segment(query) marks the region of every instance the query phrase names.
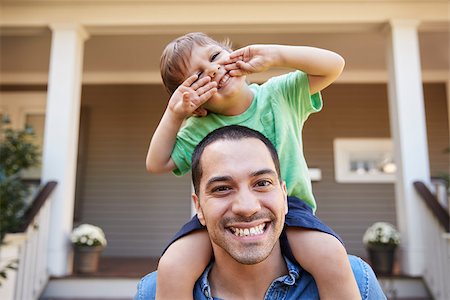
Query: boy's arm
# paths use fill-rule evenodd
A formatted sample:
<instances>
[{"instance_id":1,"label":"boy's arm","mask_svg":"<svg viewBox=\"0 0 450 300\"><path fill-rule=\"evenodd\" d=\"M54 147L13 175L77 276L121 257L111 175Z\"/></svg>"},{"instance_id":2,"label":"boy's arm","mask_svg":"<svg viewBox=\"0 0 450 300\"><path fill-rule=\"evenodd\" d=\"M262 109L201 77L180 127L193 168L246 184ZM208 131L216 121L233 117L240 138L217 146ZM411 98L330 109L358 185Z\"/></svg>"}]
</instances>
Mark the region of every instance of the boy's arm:
<instances>
[{"instance_id":1,"label":"boy's arm","mask_svg":"<svg viewBox=\"0 0 450 300\"><path fill-rule=\"evenodd\" d=\"M345 63L344 59L338 54L328 50L313 47L301 46L273 45L252 45L236 50L230 54L230 59L226 67L230 72L230 76L240 76L257 72L261 72L273 67L282 67L298 69L308 74L309 84L311 94L317 93L332 83L341 73L344 67Z\"/></svg>"},{"instance_id":2,"label":"boy's arm","mask_svg":"<svg viewBox=\"0 0 450 300\"><path fill-rule=\"evenodd\" d=\"M173 94L170 99L168 105L158 126L154 133L150 143L146 159L146 167L148 172L155 173L160 173L169 172L176 167L174 161L170 158L176 142L176 136L185 118L191 115L217 91L217 82L211 81L211 77L207 76L197 81L197 75L193 75L181 84Z\"/></svg>"},{"instance_id":3,"label":"boy's arm","mask_svg":"<svg viewBox=\"0 0 450 300\"><path fill-rule=\"evenodd\" d=\"M180 128L183 121L183 117L181 120L178 118L167 108L157 128L154 133L150 143L146 159L146 167L148 172L153 173L162 173L169 172L175 168L175 164L171 157L172 150L175 144L177 132Z\"/></svg>"}]
</instances>

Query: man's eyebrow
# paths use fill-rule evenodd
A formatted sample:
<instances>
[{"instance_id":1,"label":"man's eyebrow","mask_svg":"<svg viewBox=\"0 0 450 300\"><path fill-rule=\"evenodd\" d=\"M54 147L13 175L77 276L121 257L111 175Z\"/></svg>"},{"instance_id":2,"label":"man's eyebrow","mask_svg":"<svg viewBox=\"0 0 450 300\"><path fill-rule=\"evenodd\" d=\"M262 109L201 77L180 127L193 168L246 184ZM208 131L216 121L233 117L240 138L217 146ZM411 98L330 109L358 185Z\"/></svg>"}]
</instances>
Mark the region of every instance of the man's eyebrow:
<instances>
[{"instance_id":1,"label":"man's eyebrow","mask_svg":"<svg viewBox=\"0 0 450 300\"><path fill-rule=\"evenodd\" d=\"M256 171L252 173L251 172L251 176L256 177L262 175L269 175L278 176L276 172L274 170L270 169L263 169Z\"/></svg>"},{"instance_id":2,"label":"man's eyebrow","mask_svg":"<svg viewBox=\"0 0 450 300\"><path fill-rule=\"evenodd\" d=\"M233 180L231 176L217 176L210 178L206 183L205 187L206 189L210 186L217 182L228 182ZM277 172L271 169L263 169L250 173L251 178L252 177L256 177L262 175L268 175L277 176Z\"/></svg>"},{"instance_id":3,"label":"man's eyebrow","mask_svg":"<svg viewBox=\"0 0 450 300\"><path fill-rule=\"evenodd\" d=\"M205 186L206 189L210 186L217 182L232 181L232 177L230 176L217 176L210 178L207 182Z\"/></svg>"}]
</instances>

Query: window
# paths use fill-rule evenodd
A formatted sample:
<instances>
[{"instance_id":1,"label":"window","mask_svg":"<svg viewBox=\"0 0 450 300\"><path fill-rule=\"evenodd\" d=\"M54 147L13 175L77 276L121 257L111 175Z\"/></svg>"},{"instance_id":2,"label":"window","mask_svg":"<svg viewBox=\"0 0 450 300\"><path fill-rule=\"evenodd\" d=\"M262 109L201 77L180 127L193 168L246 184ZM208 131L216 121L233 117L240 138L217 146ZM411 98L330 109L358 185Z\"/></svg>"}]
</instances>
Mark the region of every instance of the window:
<instances>
[{"instance_id":1,"label":"window","mask_svg":"<svg viewBox=\"0 0 450 300\"><path fill-rule=\"evenodd\" d=\"M393 160L393 152L392 141L388 138L337 138L334 142L335 177L337 182L346 183L386 183L395 181L396 166Z\"/></svg>"}]
</instances>

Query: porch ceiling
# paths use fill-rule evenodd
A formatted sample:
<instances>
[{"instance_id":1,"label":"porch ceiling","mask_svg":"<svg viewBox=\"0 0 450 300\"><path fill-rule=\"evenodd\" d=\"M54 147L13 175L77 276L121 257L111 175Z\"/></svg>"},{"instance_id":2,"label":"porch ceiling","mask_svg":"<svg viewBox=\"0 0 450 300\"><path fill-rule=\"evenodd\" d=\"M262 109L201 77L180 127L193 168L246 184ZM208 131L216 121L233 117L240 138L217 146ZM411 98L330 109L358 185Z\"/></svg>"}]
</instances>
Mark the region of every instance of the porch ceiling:
<instances>
[{"instance_id":1,"label":"porch ceiling","mask_svg":"<svg viewBox=\"0 0 450 300\"><path fill-rule=\"evenodd\" d=\"M386 72L386 34L381 26L373 26L362 30L347 30L323 31L318 27L314 30L310 28L309 32L275 29L264 32L260 30L250 29L245 33L230 26L230 30L206 27L193 29L207 32L219 39L229 37L233 42L234 48L254 43L272 43L316 46L336 51L346 58L346 73ZM168 33L160 31L151 31L141 32L136 30L131 33L115 30L115 33L102 31L98 28L90 28L91 35L85 45L84 68L85 77L94 78L108 74L137 74L148 77L145 82L159 82L159 57L165 45L181 33L177 30L173 30ZM51 34L49 30L43 28L39 29L14 31L10 28L0 33L0 71L2 75L1 83L11 83L11 78L20 78L19 74L26 75L22 78L28 78L33 75L46 78L48 72L51 41ZM419 34L422 67L423 71L449 75L450 32L448 26L442 24L438 26L423 26Z\"/></svg>"}]
</instances>

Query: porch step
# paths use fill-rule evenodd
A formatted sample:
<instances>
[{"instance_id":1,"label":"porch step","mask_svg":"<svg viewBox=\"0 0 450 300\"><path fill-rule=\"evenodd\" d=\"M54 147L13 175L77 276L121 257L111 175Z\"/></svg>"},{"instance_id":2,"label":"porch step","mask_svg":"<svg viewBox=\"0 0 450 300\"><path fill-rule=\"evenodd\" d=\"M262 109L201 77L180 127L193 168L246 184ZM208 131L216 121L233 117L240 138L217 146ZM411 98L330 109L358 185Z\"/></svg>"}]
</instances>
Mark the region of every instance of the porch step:
<instances>
[{"instance_id":1,"label":"porch step","mask_svg":"<svg viewBox=\"0 0 450 300\"><path fill-rule=\"evenodd\" d=\"M78 278L71 277L60 279L51 279L40 300L132 300L136 292L136 288L139 278ZM379 276L379 280L384 292L389 300L432 300L421 278L401 276Z\"/></svg>"},{"instance_id":2,"label":"porch step","mask_svg":"<svg viewBox=\"0 0 450 300\"><path fill-rule=\"evenodd\" d=\"M137 290L137 284L141 278L148 273L156 270L158 259L157 257L101 257L98 272L86 275L80 274L75 274L61 278L51 278L46 288L41 296L40 300L132 300Z\"/></svg>"},{"instance_id":3,"label":"porch step","mask_svg":"<svg viewBox=\"0 0 450 300\"><path fill-rule=\"evenodd\" d=\"M40 299L41 300L52 300L61 299L68 300L81 299L86 300L90 299L103 300L132 300L137 290L137 284L140 278L64 278L62 279L53 279L49 282Z\"/></svg>"},{"instance_id":4,"label":"porch step","mask_svg":"<svg viewBox=\"0 0 450 300\"><path fill-rule=\"evenodd\" d=\"M98 273L87 275L72 275L67 277L51 279L41 297L41 300L132 300L136 292L138 282L142 276L156 269L157 262L158 258L150 257L133 258L103 257L100 261L100 267ZM402 275L397 275L400 273L397 269L393 276L377 276L384 291L389 300L432 300L426 286L421 278Z\"/></svg>"},{"instance_id":5,"label":"porch step","mask_svg":"<svg viewBox=\"0 0 450 300\"><path fill-rule=\"evenodd\" d=\"M418 277L414 277L402 275L384 276L377 276L381 286L385 294L389 300L433 300L422 278Z\"/></svg>"}]
</instances>

